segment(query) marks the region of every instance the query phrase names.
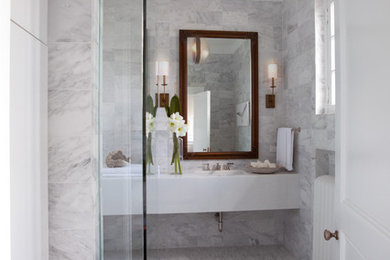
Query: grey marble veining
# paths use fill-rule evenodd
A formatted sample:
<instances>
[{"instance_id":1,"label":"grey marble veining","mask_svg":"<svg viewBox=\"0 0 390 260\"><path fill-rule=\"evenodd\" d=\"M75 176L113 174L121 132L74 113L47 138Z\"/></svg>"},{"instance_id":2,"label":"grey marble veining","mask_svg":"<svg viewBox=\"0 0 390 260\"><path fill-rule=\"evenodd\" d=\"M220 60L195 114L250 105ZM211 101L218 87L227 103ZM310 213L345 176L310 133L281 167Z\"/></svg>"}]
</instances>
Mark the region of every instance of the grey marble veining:
<instances>
[{"instance_id":1,"label":"grey marble veining","mask_svg":"<svg viewBox=\"0 0 390 260\"><path fill-rule=\"evenodd\" d=\"M95 260L95 241L89 238L96 236L94 229L81 229L79 230L51 230L49 234L50 244L50 259L54 259L85 260Z\"/></svg>"},{"instance_id":2,"label":"grey marble veining","mask_svg":"<svg viewBox=\"0 0 390 260\"><path fill-rule=\"evenodd\" d=\"M276 246L261 246L229 247L194 248L159 249L148 250L147 253L148 259L159 259L182 260L200 260L198 259L207 260L223 259L226 260L296 260L283 246L278 245ZM105 259L110 260L142 259L142 251L136 251L130 256L123 252L105 252Z\"/></svg>"},{"instance_id":3,"label":"grey marble veining","mask_svg":"<svg viewBox=\"0 0 390 260\"><path fill-rule=\"evenodd\" d=\"M331 158L331 152L334 148L334 115L316 115L316 76L316 32L322 33L315 28L315 12L321 12L319 4L315 5L315 0L306 0L302 1L283 1L283 38L282 42L283 52L283 64L285 77L283 89L279 93L279 105L276 109L277 125L282 126L301 127L302 131L296 135L294 158L294 167L301 175L300 185L301 193L301 209L289 212L285 220L285 245L298 259L307 260L311 259L313 238L312 233L313 184L316 176L323 174L332 174L334 165ZM318 149L329 150L325 153L317 153Z\"/></svg>"},{"instance_id":4,"label":"grey marble veining","mask_svg":"<svg viewBox=\"0 0 390 260\"><path fill-rule=\"evenodd\" d=\"M72 183L49 183L49 228L52 230L68 230L87 229L91 230L95 228L96 208L96 188L97 190L95 183L84 183L80 184Z\"/></svg>"},{"instance_id":5,"label":"grey marble veining","mask_svg":"<svg viewBox=\"0 0 390 260\"><path fill-rule=\"evenodd\" d=\"M91 49L90 43L83 43L85 44L66 42L67 43L60 42L62 43L49 43L49 66L50 70L48 82L50 89L72 89L76 90L83 89L90 89L92 68Z\"/></svg>"},{"instance_id":6,"label":"grey marble veining","mask_svg":"<svg viewBox=\"0 0 390 260\"><path fill-rule=\"evenodd\" d=\"M98 0L51 0L48 6L49 69L48 77L49 91L48 95L49 109L48 113L49 137L49 246L50 259L95 260L98 256L98 226L99 222L97 202L98 195L97 180L97 103L97 40L90 37L97 37L97 28L91 27L97 25L98 5Z\"/></svg>"},{"instance_id":7,"label":"grey marble veining","mask_svg":"<svg viewBox=\"0 0 390 260\"><path fill-rule=\"evenodd\" d=\"M267 64L273 61L281 65L280 72L283 68L282 59L282 1L252 1L248 0L242 1L231 0L227 1L214 0L208 1L204 0L195 2L187 0L178 2L173 0L150 0L148 4L148 63L149 69L148 84L152 97L156 91L155 85L154 62L158 60L166 60L170 62L170 73L168 79L168 87L167 92L172 96L175 90L175 85L179 86L179 63L178 47L179 29L231 30L246 31L255 31L259 33L259 145L259 158L263 160L268 159L275 162L275 153L270 150L276 145L276 128L275 109L265 109L265 95L270 93L270 83L267 76ZM281 72L276 82L278 92L282 86L284 76ZM183 160L182 167L186 165L191 163ZM163 157L169 159L169 155L160 155ZM170 165L166 161L162 165ZM200 160L198 164L203 164Z\"/></svg>"},{"instance_id":8,"label":"grey marble veining","mask_svg":"<svg viewBox=\"0 0 390 260\"><path fill-rule=\"evenodd\" d=\"M101 111L102 133L102 158L105 158L109 152L116 150L121 150L125 154L131 158L132 163L142 163L142 157L142 87L142 0L133 1L111 0L103 2L103 18L102 35L103 39L102 64L102 83L101 87L102 101Z\"/></svg>"},{"instance_id":9,"label":"grey marble veining","mask_svg":"<svg viewBox=\"0 0 390 260\"><path fill-rule=\"evenodd\" d=\"M96 181L96 176L93 172L93 163L92 148L93 150L92 138L88 136L79 136L81 137L65 138L53 140L49 143L49 183L88 183Z\"/></svg>"},{"instance_id":10,"label":"grey marble veining","mask_svg":"<svg viewBox=\"0 0 390 260\"><path fill-rule=\"evenodd\" d=\"M53 141L54 136L66 137L71 137L83 135L90 135L93 131L93 120L92 113L94 104L93 103L93 90L73 90L61 89L59 90L49 90L49 138L49 142Z\"/></svg>"},{"instance_id":11,"label":"grey marble veining","mask_svg":"<svg viewBox=\"0 0 390 260\"><path fill-rule=\"evenodd\" d=\"M92 28L91 29L92 15L97 15L97 13L91 14L93 1L77 0L49 0L48 5L49 10L48 17L48 34L49 42L91 42L91 34Z\"/></svg>"},{"instance_id":12,"label":"grey marble veining","mask_svg":"<svg viewBox=\"0 0 390 260\"><path fill-rule=\"evenodd\" d=\"M247 246L270 245L277 245L283 243L283 219L284 215L283 211L253 211L249 212L224 212L224 225L223 232L219 232L216 220L214 213L176 214L148 215L147 220L147 244L148 249L212 247ZM132 249L142 249L142 230L139 229L142 225L142 216L127 216L104 216L104 249L106 252L115 251L125 251L130 245Z\"/></svg>"}]
</instances>

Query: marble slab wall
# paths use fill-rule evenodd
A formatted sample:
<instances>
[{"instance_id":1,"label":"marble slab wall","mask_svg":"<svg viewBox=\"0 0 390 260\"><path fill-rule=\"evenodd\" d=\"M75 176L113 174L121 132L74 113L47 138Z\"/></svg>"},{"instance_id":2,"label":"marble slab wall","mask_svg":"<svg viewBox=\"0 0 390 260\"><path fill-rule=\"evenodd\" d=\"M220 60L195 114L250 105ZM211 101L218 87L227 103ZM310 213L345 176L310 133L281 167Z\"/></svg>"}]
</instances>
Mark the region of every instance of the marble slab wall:
<instances>
[{"instance_id":1,"label":"marble slab wall","mask_svg":"<svg viewBox=\"0 0 390 260\"><path fill-rule=\"evenodd\" d=\"M267 76L267 63L275 62L282 65L282 54L282 1L256 1L246 0L242 1L236 0L223 1L217 0L202 0L194 2L189 0L178 1L172 0L148 0L147 16L148 42L148 86L153 97L156 91L154 66L156 61L169 61L170 65L167 92L171 95L178 93L179 71L179 29L217 30L242 31L253 31L259 33L259 158L263 160L268 159L274 162L276 155L274 149L276 142L276 130L275 109L265 109L265 95L270 93L270 83ZM168 161L170 156L165 153L155 153L155 161ZM163 137L155 140L159 143L163 143L168 133L158 130L155 138ZM278 92L283 81L283 75L281 72L276 82ZM161 170L172 170L172 168L166 168L167 163L162 163ZM199 165L205 162L197 161ZM183 161L183 165L189 162Z\"/></svg>"},{"instance_id":2,"label":"marble slab wall","mask_svg":"<svg viewBox=\"0 0 390 260\"><path fill-rule=\"evenodd\" d=\"M244 102L249 102L249 107L247 108L249 112L248 116L251 116L252 112L249 108L251 104L251 91L252 83L250 75L251 69L251 54L250 49L247 44L242 44L235 52L233 56L233 61L237 61L231 63L232 69L235 73L234 98L234 104L237 105ZM234 146L236 151L247 151L251 149L251 122L249 125L243 126L236 125L235 134ZM235 111L234 120L237 116Z\"/></svg>"},{"instance_id":3,"label":"marble slab wall","mask_svg":"<svg viewBox=\"0 0 390 260\"><path fill-rule=\"evenodd\" d=\"M147 220L148 224L147 231L148 249L192 248L197 247L218 247L241 246L274 245L279 245L283 239L283 212L279 211L254 211L252 212L230 212L224 213L223 222L223 231L219 233L217 221L214 213L178 214L148 215ZM128 249L128 236L129 224L137 223L142 225L142 220L140 216L135 218L130 216L105 216L104 219L104 237L105 253L114 252L126 252ZM142 249L142 234L138 232L137 239L133 239L133 249Z\"/></svg>"},{"instance_id":4,"label":"marble slab wall","mask_svg":"<svg viewBox=\"0 0 390 260\"><path fill-rule=\"evenodd\" d=\"M230 1L210 0L191 1L187 0L180 1L170 0L148 0L147 16L148 40L148 86L153 97L156 91L154 66L156 61L169 61L170 65L167 90L172 98L173 93L178 93L179 71L179 29L186 29L244 31L253 31L259 33L259 131L260 147L259 158L275 161L275 153L270 151L270 146L274 146L276 142L276 122L274 109L265 109L265 96L270 91L267 70L268 63L275 62L281 65L282 53L282 1L274 1L228 0ZM168 217L160 215L153 216L147 223L155 231L148 234L151 242L155 248L173 246L188 245L195 240L202 238L203 245L212 245L223 246L223 236L206 236L196 233L198 227L200 233L214 231L207 231L214 223L215 219L211 216L206 217L196 214L192 216L183 215ZM160 164L160 170L164 172L174 170L169 164L171 155L168 139L170 133L164 130L164 111L158 111L157 130L154 134L153 139L158 144L154 153L154 161ZM255 219L261 225L267 221L264 214L255 214L249 213L240 215L240 223L234 222L228 227L236 230L224 238L234 244L248 243L251 231L246 227ZM260 230L258 243L281 243L283 236L283 224L277 225L272 224L268 228L267 235L262 236ZM182 171L189 171L202 167L202 163L207 162L213 164L222 160L208 161L182 161ZM234 162L236 166L248 163L248 160L229 160ZM282 83L283 74L280 74L276 84L280 87ZM188 226L189 237L185 238L185 230ZM170 240L164 240L164 235L170 234ZM185 241L174 239L174 234ZM269 214L285 214L278 212L270 212ZM184 233L178 234L179 229L183 229ZM167 230L161 230L164 226Z\"/></svg>"},{"instance_id":5,"label":"marble slab wall","mask_svg":"<svg viewBox=\"0 0 390 260\"><path fill-rule=\"evenodd\" d=\"M119 150L131 158L132 163L141 164L142 160L142 50L142 0L133 0L129 1L121 0L107 0L103 2L102 17L103 15L101 35L102 33L102 83L101 87L102 93L101 107L102 133L102 158L104 159L110 151Z\"/></svg>"},{"instance_id":6,"label":"marble slab wall","mask_svg":"<svg viewBox=\"0 0 390 260\"><path fill-rule=\"evenodd\" d=\"M97 1L91 0L50 0L49 5L48 35L49 57L48 93L49 113L48 123L49 127L49 246L50 259L70 259L75 260L98 259L98 212L97 166L97 126L96 122L97 104L96 70L97 66L96 52L97 48L97 33L95 29L97 24Z\"/></svg>"},{"instance_id":7,"label":"marble slab wall","mask_svg":"<svg viewBox=\"0 0 390 260\"><path fill-rule=\"evenodd\" d=\"M236 133L235 116L234 90L236 87L236 75L232 65L235 64L232 54L225 53L227 54L210 54L207 59L201 65L189 63L188 66L188 71L189 79L188 90L189 94L194 94L206 91L210 91L210 151L215 152L226 151L230 151L234 150L235 143L234 142Z\"/></svg>"},{"instance_id":8,"label":"marble slab wall","mask_svg":"<svg viewBox=\"0 0 390 260\"><path fill-rule=\"evenodd\" d=\"M296 134L294 157L294 169L301 174L301 210L290 211L284 223L285 229L285 245L298 259L307 260L311 259L313 238L312 231L313 186L316 174L323 174L323 170L315 167L327 167L330 174L334 165L331 161L332 154L326 155L320 152L315 153L319 149L334 151L334 115L316 115L316 59L315 0L292 0L283 2L283 64L284 82L282 91L280 92L276 110L277 126L302 127L301 132ZM324 156L328 156L328 162L323 164Z\"/></svg>"}]
</instances>

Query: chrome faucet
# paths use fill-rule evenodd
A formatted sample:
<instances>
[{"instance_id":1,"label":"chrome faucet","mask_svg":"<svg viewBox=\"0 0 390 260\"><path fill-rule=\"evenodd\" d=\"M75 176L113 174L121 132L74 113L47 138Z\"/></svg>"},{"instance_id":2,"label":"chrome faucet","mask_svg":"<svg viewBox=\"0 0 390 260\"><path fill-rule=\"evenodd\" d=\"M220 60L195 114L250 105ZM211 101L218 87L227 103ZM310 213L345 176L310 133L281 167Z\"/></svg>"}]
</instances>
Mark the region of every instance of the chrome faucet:
<instances>
[{"instance_id":1,"label":"chrome faucet","mask_svg":"<svg viewBox=\"0 0 390 260\"><path fill-rule=\"evenodd\" d=\"M231 166L235 164L233 163L229 163L231 162L228 163L225 165L223 167L224 170L231 170Z\"/></svg>"},{"instance_id":2,"label":"chrome faucet","mask_svg":"<svg viewBox=\"0 0 390 260\"><path fill-rule=\"evenodd\" d=\"M221 171L221 166L218 162L215 166L214 164L213 170L219 171L220 169Z\"/></svg>"}]
</instances>

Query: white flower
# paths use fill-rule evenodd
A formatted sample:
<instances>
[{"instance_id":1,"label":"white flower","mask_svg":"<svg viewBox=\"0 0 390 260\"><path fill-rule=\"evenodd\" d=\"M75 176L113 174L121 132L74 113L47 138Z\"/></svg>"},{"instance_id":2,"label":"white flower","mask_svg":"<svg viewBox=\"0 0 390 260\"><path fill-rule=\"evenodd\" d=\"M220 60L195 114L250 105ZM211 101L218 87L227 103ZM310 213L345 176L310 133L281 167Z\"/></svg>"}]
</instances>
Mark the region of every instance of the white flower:
<instances>
[{"instance_id":1,"label":"white flower","mask_svg":"<svg viewBox=\"0 0 390 260\"><path fill-rule=\"evenodd\" d=\"M181 122L171 118L169 118L168 121L168 128L171 132L175 132L176 130L181 124L180 124Z\"/></svg>"},{"instance_id":2,"label":"white flower","mask_svg":"<svg viewBox=\"0 0 390 260\"><path fill-rule=\"evenodd\" d=\"M146 112L146 120L150 120L154 118L152 114L148 112Z\"/></svg>"},{"instance_id":3,"label":"white flower","mask_svg":"<svg viewBox=\"0 0 390 260\"><path fill-rule=\"evenodd\" d=\"M188 128L182 116L177 112L177 113L172 114L168 119L168 128L172 133L176 133L177 137L185 136L186 132L187 132Z\"/></svg>"},{"instance_id":4,"label":"white flower","mask_svg":"<svg viewBox=\"0 0 390 260\"><path fill-rule=\"evenodd\" d=\"M177 128L175 132L177 136L177 137L181 137L185 136L188 129L188 126L185 124L183 124Z\"/></svg>"},{"instance_id":5,"label":"white flower","mask_svg":"<svg viewBox=\"0 0 390 260\"><path fill-rule=\"evenodd\" d=\"M180 112L175 112L177 113L173 113L170 117L170 118L175 120L178 121L183 121L184 123L183 117L178 113Z\"/></svg>"},{"instance_id":6,"label":"white flower","mask_svg":"<svg viewBox=\"0 0 390 260\"><path fill-rule=\"evenodd\" d=\"M154 132L155 128L155 119L152 114L151 114L147 112L146 115L146 126L147 134Z\"/></svg>"}]
</instances>

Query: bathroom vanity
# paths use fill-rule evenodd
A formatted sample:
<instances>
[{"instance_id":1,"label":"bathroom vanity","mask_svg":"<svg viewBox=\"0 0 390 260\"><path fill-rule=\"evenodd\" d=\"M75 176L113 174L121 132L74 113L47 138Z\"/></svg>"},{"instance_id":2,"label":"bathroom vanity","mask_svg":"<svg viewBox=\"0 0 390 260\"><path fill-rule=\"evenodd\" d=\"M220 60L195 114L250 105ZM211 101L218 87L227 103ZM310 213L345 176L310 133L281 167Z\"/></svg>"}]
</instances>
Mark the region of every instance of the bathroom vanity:
<instances>
[{"instance_id":1,"label":"bathroom vanity","mask_svg":"<svg viewBox=\"0 0 390 260\"><path fill-rule=\"evenodd\" d=\"M201 171L195 170L191 172L185 172L181 175L162 174L148 176L147 187L147 208L148 214L219 212L265 210L288 209L296 209L300 207L299 190L299 173L282 173L258 175L246 172L242 170L220 171ZM142 205L138 199L142 192L141 188L142 176L141 165L132 165L124 168L103 169L102 183L104 187L102 199L103 203L103 215L115 215L142 214Z\"/></svg>"}]
</instances>

